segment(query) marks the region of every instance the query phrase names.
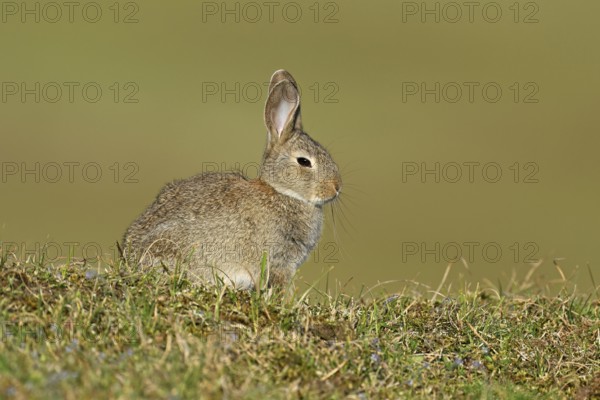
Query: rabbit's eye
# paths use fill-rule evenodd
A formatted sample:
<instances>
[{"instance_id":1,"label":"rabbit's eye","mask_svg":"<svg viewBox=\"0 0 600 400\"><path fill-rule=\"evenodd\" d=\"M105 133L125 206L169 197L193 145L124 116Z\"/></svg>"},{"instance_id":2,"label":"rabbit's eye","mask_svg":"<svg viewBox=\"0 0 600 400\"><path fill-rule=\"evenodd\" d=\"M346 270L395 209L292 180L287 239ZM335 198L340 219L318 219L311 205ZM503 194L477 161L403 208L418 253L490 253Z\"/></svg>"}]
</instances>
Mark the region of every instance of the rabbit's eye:
<instances>
[{"instance_id":1,"label":"rabbit's eye","mask_svg":"<svg viewBox=\"0 0 600 400\"><path fill-rule=\"evenodd\" d=\"M302 157L298 157L297 160L298 164L299 164L304 167L310 167L312 166L311 161L306 158Z\"/></svg>"}]
</instances>

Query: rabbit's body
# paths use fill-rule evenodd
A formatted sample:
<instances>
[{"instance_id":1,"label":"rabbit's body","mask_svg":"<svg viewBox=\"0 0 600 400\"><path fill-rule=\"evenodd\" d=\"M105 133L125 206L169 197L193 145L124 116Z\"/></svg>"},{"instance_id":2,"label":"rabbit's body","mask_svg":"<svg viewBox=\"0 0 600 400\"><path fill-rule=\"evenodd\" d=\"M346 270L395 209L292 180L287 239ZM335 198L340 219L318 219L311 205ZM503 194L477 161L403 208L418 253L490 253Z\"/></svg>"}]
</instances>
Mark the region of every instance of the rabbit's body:
<instances>
[{"instance_id":1,"label":"rabbit's body","mask_svg":"<svg viewBox=\"0 0 600 400\"><path fill-rule=\"evenodd\" d=\"M189 267L192 279L202 282L211 282L215 275L237 287L244 288L252 287L259 279L261 259L265 251L273 283L285 283L316 245L321 232L323 212L322 208L282 194L260 180L248 180L240 174L205 173L169 184L162 189L154 203L131 225L126 234L126 241L131 248L148 249L145 259L150 264L164 263L172 265L179 260Z\"/></svg>"},{"instance_id":2,"label":"rabbit's body","mask_svg":"<svg viewBox=\"0 0 600 400\"><path fill-rule=\"evenodd\" d=\"M165 264L172 267L179 263L187 269L191 278L198 282L209 283L219 279L238 288L250 288L260 281L262 254L267 256L269 284L282 286L289 282L298 266L305 260L317 243L321 233L323 217L323 204L338 196L342 181L336 166L328 152L301 130L299 100L296 83L286 71L277 71L272 79L265 115L269 136L259 178L250 180L237 173L205 173L167 184L160 192L155 200L138 219L133 222L125 234L123 246L127 259L147 265Z\"/></svg>"}]
</instances>

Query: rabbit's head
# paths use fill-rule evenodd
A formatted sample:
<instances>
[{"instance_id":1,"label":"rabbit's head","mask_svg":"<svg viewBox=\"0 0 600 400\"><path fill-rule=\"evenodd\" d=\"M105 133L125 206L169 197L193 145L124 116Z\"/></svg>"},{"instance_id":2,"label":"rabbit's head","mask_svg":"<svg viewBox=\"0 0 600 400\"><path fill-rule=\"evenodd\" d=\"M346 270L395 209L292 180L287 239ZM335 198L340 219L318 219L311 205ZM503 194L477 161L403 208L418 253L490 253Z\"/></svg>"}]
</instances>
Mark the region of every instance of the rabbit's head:
<instances>
[{"instance_id":1,"label":"rabbit's head","mask_svg":"<svg viewBox=\"0 0 600 400\"><path fill-rule=\"evenodd\" d=\"M338 167L327 150L302 130L299 89L294 79L287 71L279 70L274 73L270 83L269 94L265 108L265 121L268 131L268 137L261 170L261 179L270 185L279 192L305 202L317 205L321 205L336 198L340 192L342 183Z\"/></svg>"}]
</instances>

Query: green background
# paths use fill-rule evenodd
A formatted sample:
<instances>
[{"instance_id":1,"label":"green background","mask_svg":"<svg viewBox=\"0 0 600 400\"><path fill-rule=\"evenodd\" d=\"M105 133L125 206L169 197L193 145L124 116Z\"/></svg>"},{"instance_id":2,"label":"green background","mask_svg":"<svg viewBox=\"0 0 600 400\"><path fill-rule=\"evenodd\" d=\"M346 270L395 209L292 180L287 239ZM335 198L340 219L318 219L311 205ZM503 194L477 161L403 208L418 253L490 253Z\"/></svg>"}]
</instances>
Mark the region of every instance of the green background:
<instances>
[{"instance_id":1,"label":"green background","mask_svg":"<svg viewBox=\"0 0 600 400\"><path fill-rule=\"evenodd\" d=\"M335 229L330 216L318 252L300 270L300 282L313 282L333 265L330 277L352 292L387 281L386 288L394 291L413 280L436 288L454 252L442 253L445 243L478 243L468 269L458 261L449 279L463 277L469 282L507 282L512 273L522 276L529 270L528 257L544 260L537 271L547 281L561 278L553 260L585 291L592 287L587 266L600 282L600 257L598 251L600 163L598 159L599 94L600 84L599 3L591 0L572 2L478 2L471 17L466 6L458 17L454 3L382 1L373 4L362 2L274 2L271 23L266 2L227 3L233 14L223 13L224 2L160 1L78 3L71 20L66 6L60 19L46 3L25 2L30 9L39 8L39 23L16 2L17 10L3 9L0 24L0 79L4 85L0 107L0 157L5 173L0 184L0 241L18 243L19 251L47 241L58 243L64 257L72 241L77 257L96 242L105 253L166 182L201 172L206 163L251 166L260 161L266 134L262 116L266 94L264 85L276 69L287 68L301 85L304 128L329 149L343 170L345 185L341 207L335 207ZM37 104L34 95L8 94L6 90L22 84L79 82L71 103L67 91L53 104L51 86ZM476 167L473 183L465 177L452 184L453 166L467 162L500 165L503 177L496 183L488 183ZM447 176L402 176L407 164L433 168L436 162ZM424 83L431 89L440 82L439 103L433 95L407 95L405 88ZM86 182L80 166L97 162L103 175L97 183ZM84 100L81 87L93 81L104 90L98 102ZM40 183L31 175L7 175L7 168L40 165ZM224 83L234 94L207 94L206 87ZM52 184L52 163L62 164L63 178ZM78 162L71 184L64 162ZM418 244L417 255L402 253L408 242ZM471 102L464 82L478 83ZM502 88L502 97L492 103L493 87ZM86 22L95 18L94 3L103 10L98 22ZM494 247L503 250L501 259L493 263ZM497 22L491 22L498 7L503 11ZM517 184L511 166L519 162ZM489 254L482 253L484 244L493 244ZM440 12L421 15L422 7ZM491 82L492 89L484 94L481 87ZM456 86L463 88L462 97L456 98ZM526 182L530 171L537 182ZM85 178L94 179L93 168Z\"/></svg>"}]
</instances>

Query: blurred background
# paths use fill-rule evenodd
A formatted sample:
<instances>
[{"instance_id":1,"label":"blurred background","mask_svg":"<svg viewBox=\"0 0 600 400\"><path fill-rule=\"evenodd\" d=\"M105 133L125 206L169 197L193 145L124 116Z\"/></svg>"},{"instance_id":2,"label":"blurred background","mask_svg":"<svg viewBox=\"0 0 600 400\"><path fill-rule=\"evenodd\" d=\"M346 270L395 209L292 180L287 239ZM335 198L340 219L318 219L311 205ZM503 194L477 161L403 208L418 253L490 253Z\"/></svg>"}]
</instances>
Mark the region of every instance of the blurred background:
<instances>
[{"instance_id":1,"label":"blurred background","mask_svg":"<svg viewBox=\"0 0 600 400\"><path fill-rule=\"evenodd\" d=\"M142 212L165 183L207 170L242 170L254 178L266 139L263 114L267 81L277 68L289 69L301 86L304 129L328 148L342 168L346 185L341 201L328 214L325 231L317 250L298 272L298 286L319 281L355 294L370 288L392 292L411 284L437 288L449 264L453 265L444 285L508 285L512 276L523 277L537 264L535 275L546 283L567 278L579 292L593 289L592 276L600 283L599 216L600 48L598 44L600 3L591 0L575 2L433 2L380 1L375 4L343 1L245 2L180 1L173 3L146 0L130 2L2 2L0 26L0 239L3 249L26 255L46 245L47 258L111 256L126 227Z\"/></svg>"}]
</instances>

